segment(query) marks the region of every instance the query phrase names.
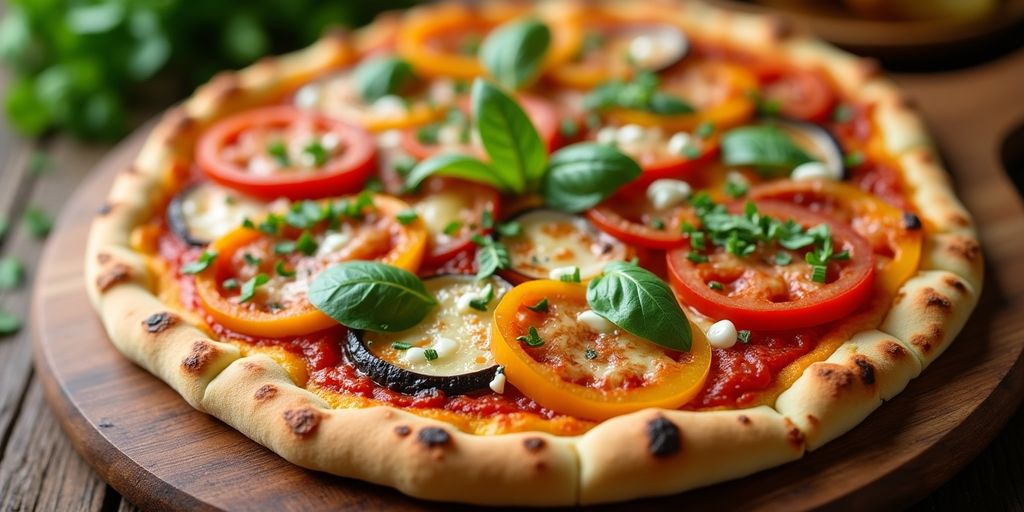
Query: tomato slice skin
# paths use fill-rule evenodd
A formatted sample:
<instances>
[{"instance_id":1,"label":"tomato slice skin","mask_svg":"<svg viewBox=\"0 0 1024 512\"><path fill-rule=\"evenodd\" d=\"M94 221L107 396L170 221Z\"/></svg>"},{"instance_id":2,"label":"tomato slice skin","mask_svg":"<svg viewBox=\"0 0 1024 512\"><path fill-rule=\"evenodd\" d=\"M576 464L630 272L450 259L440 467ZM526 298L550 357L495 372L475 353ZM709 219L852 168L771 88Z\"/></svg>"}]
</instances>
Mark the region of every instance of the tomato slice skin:
<instances>
[{"instance_id":1,"label":"tomato slice skin","mask_svg":"<svg viewBox=\"0 0 1024 512\"><path fill-rule=\"evenodd\" d=\"M805 227L824 223L829 225L837 250L845 246L850 248L851 258L834 281L823 285L820 289L794 300L775 302L761 298L745 296L730 296L711 289L698 270L698 265L688 260L689 248L674 249L666 254L670 283L683 304L693 307L702 314L713 319L730 319L738 328L757 330L784 330L819 325L846 316L860 307L873 294L875 278L874 255L867 241L848 226L795 205L772 201L758 201L757 205L759 213L783 220L791 219Z\"/></svg>"},{"instance_id":2,"label":"tomato slice skin","mask_svg":"<svg viewBox=\"0 0 1024 512\"><path fill-rule=\"evenodd\" d=\"M679 207L664 213L651 210L648 200L640 193L629 191L621 191L616 195L586 212L586 217L599 229L630 245L651 249L667 250L685 245L687 240L681 228L684 221L696 225L696 218L689 207ZM664 229L657 229L645 221L647 217L656 218L664 223Z\"/></svg>"},{"instance_id":3,"label":"tomato slice skin","mask_svg":"<svg viewBox=\"0 0 1024 512\"><path fill-rule=\"evenodd\" d=\"M548 313L538 312L528 309L542 299L547 299L551 311L563 304L581 304L586 308L586 285L548 280L535 280L516 286L504 296L495 309L492 330L491 348L496 362L504 367L506 378L528 397L555 411L587 419L602 420L651 407L670 408L680 407L699 393L707 376L711 361L710 345L700 327L692 326L693 337L690 352L678 354L682 362L651 381L626 389L607 390L566 380L551 367L535 359L527 350L533 350L515 338L526 333L527 326L543 322Z\"/></svg>"},{"instance_id":4,"label":"tomato slice skin","mask_svg":"<svg viewBox=\"0 0 1024 512\"><path fill-rule=\"evenodd\" d=\"M372 136L362 128L318 114L287 106L275 106L246 111L227 118L215 124L202 135L197 143L195 159L199 168L212 180L250 195L268 200L283 197L293 200L322 198L342 195L359 191L373 172L377 158L376 144ZM222 158L221 152L224 147L236 141L240 135L250 130L286 128L298 122L309 122L318 129L336 135L345 146L344 153L332 159L321 169L260 175L254 175L243 168Z\"/></svg>"},{"instance_id":5,"label":"tomato slice skin","mask_svg":"<svg viewBox=\"0 0 1024 512\"><path fill-rule=\"evenodd\" d=\"M781 115L811 122L826 122L837 100L835 92L825 77L817 71L796 68L769 67L760 69L758 73L764 99L778 102Z\"/></svg>"},{"instance_id":6,"label":"tomato slice skin","mask_svg":"<svg viewBox=\"0 0 1024 512\"><path fill-rule=\"evenodd\" d=\"M410 200L413 208L419 210L417 199L428 200L435 199L439 195L452 195L463 204L457 221L461 223L457 237L450 236L437 229L421 216L427 225L428 236L427 247L423 260L423 265L429 267L441 267L449 260L461 253L470 250L474 247L472 240L474 234L487 235L493 228L483 228L480 224L485 211L489 211L492 219L498 219L500 214L500 194L493 188L471 182L449 178L433 177L425 181L418 195Z\"/></svg>"}]
</instances>

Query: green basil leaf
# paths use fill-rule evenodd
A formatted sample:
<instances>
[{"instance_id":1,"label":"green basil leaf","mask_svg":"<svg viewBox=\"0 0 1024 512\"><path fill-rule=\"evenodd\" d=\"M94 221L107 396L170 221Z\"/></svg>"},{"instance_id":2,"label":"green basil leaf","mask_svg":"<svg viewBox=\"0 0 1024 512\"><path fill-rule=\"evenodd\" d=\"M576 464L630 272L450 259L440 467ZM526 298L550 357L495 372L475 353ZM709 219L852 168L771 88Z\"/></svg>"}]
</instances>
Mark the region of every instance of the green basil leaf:
<instances>
[{"instance_id":1,"label":"green basil leaf","mask_svg":"<svg viewBox=\"0 0 1024 512\"><path fill-rule=\"evenodd\" d=\"M536 129L524 111L515 100L487 81L477 79L474 83L472 91L473 117L482 143L491 161L491 165L503 182L507 183L512 191L521 194L527 185L538 182L543 175L547 164L547 150Z\"/></svg>"},{"instance_id":2,"label":"green basil leaf","mask_svg":"<svg viewBox=\"0 0 1024 512\"><path fill-rule=\"evenodd\" d=\"M663 115L677 115L694 113L695 109L692 105L678 97L660 92L656 92L651 97L648 103L648 110L654 114Z\"/></svg>"},{"instance_id":3,"label":"green basil leaf","mask_svg":"<svg viewBox=\"0 0 1024 512\"><path fill-rule=\"evenodd\" d=\"M535 19L527 19L506 24L491 32L483 42L478 52L482 65L495 80L504 86L514 90L530 85L539 75L544 58L551 41L551 30L543 23Z\"/></svg>"},{"instance_id":4,"label":"green basil leaf","mask_svg":"<svg viewBox=\"0 0 1024 512\"><path fill-rule=\"evenodd\" d=\"M363 101L369 103L373 102L385 96L397 94L401 92L405 86L415 79L415 74L412 66L407 62L399 58L391 56L384 56L365 61L356 68L353 75L357 89Z\"/></svg>"},{"instance_id":5,"label":"green basil leaf","mask_svg":"<svg viewBox=\"0 0 1024 512\"><path fill-rule=\"evenodd\" d=\"M400 331L417 325L437 303L417 276L405 270L377 262L351 261L332 266L319 274L311 284L308 294L311 303L333 319L350 328L384 332Z\"/></svg>"},{"instance_id":6,"label":"green basil leaf","mask_svg":"<svg viewBox=\"0 0 1024 512\"><path fill-rule=\"evenodd\" d=\"M428 176L435 175L453 177L493 186L503 191L511 190L513 185L503 180L491 166L475 158L466 155L454 154L440 154L418 163L409 174L406 180L406 187L413 190L423 182Z\"/></svg>"},{"instance_id":7,"label":"green basil leaf","mask_svg":"<svg viewBox=\"0 0 1024 512\"><path fill-rule=\"evenodd\" d=\"M801 149L785 132L775 126L766 124L736 128L724 134L721 143L723 160L726 165L753 166L771 171L787 171L801 164L814 161L814 158Z\"/></svg>"},{"instance_id":8,"label":"green basil leaf","mask_svg":"<svg viewBox=\"0 0 1024 512\"><path fill-rule=\"evenodd\" d=\"M0 260L0 290L9 290L17 288L22 282L24 275L24 267L20 260L14 257L7 257Z\"/></svg>"},{"instance_id":9,"label":"green basil leaf","mask_svg":"<svg viewBox=\"0 0 1024 512\"><path fill-rule=\"evenodd\" d=\"M588 284L587 301L593 311L628 332L657 344L673 350L689 351L691 346L691 327L673 293L665 282L652 273L638 266L622 262L612 262L605 267L602 275L595 278Z\"/></svg>"},{"instance_id":10,"label":"green basil leaf","mask_svg":"<svg viewBox=\"0 0 1024 512\"><path fill-rule=\"evenodd\" d=\"M476 256L476 261L478 268L477 279L484 279L494 274L499 270L508 268L510 265L510 257L507 249L502 243L494 241L489 238L482 238L477 241L479 245Z\"/></svg>"},{"instance_id":11,"label":"green basil leaf","mask_svg":"<svg viewBox=\"0 0 1024 512\"><path fill-rule=\"evenodd\" d=\"M17 317L5 311L0 310L0 336L8 336L16 333L22 328L22 321Z\"/></svg>"},{"instance_id":12,"label":"green basil leaf","mask_svg":"<svg viewBox=\"0 0 1024 512\"><path fill-rule=\"evenodd\" d=\"M621 187L640 175L642 171L641 167L629 157L613 147L594 143L580 143L563 148L552 155L550 166L544 180L542 191L546 204L558 210L574 213L591 208L613 194Z\"/></svg>"}]
</instances>

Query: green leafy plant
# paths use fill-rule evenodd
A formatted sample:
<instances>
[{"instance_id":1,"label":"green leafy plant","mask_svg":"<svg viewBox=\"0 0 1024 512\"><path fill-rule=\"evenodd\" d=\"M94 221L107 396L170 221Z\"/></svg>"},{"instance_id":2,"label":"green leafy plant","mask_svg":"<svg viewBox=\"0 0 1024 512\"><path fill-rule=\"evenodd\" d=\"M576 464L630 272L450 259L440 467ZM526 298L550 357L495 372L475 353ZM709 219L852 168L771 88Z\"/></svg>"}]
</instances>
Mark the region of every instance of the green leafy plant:
<instances>
[{"instance_id":1,"label":"green leafy plant","mask_svg":"<svg viewBox=\"0 0 1024 512\"><path fill-rule=\"evenodd\" d=\"M595 278L587 285L587 301L593 311L628 332L657 344L674 350L687 351L691 349L692 337L689 322L668 285L651 272L631 263L613 262L605 267L602 275Z\"/></svg>"},{"instance_id":2,"label":"green leafy plant","mask_svg":"<svg viewBox=\"0 0 1024 512\"><path fill-rule=\"evenodd\" d=\"M437 303L417 276L405 270L377 262L351 261L332 266L319 274L310 286L308 296L311 303L330 317L347 327L382 332L392 332L404 330L418 324Z\"/></svg>"}]
</instances>

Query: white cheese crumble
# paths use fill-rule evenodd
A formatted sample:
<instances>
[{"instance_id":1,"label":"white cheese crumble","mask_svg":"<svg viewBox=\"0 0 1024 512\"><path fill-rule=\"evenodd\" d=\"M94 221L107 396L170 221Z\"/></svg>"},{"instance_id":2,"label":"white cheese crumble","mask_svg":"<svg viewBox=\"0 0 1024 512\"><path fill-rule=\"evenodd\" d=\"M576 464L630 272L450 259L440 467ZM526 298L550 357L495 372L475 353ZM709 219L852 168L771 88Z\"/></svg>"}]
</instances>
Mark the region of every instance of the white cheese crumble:
<instances>
[{"instance_id":1,"label":"white cheese crumble","mask_svg":"<svg viewBox=\"0 0 1024 512\"><path fill-rule=\"evenodd\" d=\"M836 170L821 162L808 162L797 166L792 172L790 177L794 180L810 180L817 179L838 180L842 179L841 170L836 173Z\"/></svg>"},{"instance_id":2,"label":"white cheese crumble","mask_svg":"<svg viewBox=\"0 0 1024 512\"><path fill-rule=\"evenodd\" d=\"M317 251L317 255L323 257L338 251L348 244L351 239L351 235L341 232L331 232L326 235L321 242Z\"/></svg>"},{"instance_id":3,"label":"white cheese crumble","mask_svg":"<svg viewBox=\"0 0 1024 512\"><path fill-rule=\"evenodd\" d=\"M374 114L384 117L400 117L406 114L406 103L401 97L393 95L386 95L378 99L372 104L371 109Z\"/></svg>"},{"instance_id":4,"label":"white cheese crumble","mask_svg":"<svg viewBox=\"0 0 1024 512\"><path fill-rule=\"evenodd\" d=\"M378 145L384 149L395 149L401 146L402 140L402 131L395 129L382 132L378 136Z\"/></svg>"},{"instance_id":5,"label":"white cheese crumble","mask_svg":"<svg viewBox=\"0 0 1024 512\"><path fill-rule=\"evenodd\" d=\"M298 107L304 109L312 109L316 107L320 100L321 94L321 86L318 84L308 84L297 91L294 97L294 104Z\"/></svg>"},{"instance_id":6,"label":"white cheese crumble","mask_svg":"<svg viewBox=\"0 0 1024 512\"><path fill-rule=\"evenodd\" d=\"M457 308L464 313L479 312L480 310L472 307L471 304L474 300L485 301L489 295L493 296L494 288L492 284L487 284L483 289L476 292L468 292L459 297L457 304Z\"/></svg>"},{"instance_id":7,"label":"white cheese crumble","mask_svg":"<svg viewBox=\"0 0 1024 512\"><path fill-rule=\"evenodd\" d=\"M745 186L749 186L750 184L749 180L741 172L733 170L734 171L729 171L726 177L726 182L733 183L739 185Z\"/></svg>"},{"instance_id":8,"label":"white cheese crumble","mask_svg":"<svg viewBox=\"0 0 1024 512\"><path fill-rule=\"evenodd\" d=\"M643 127L635 124L628 124L618 128L616 136L616 141L619 145L628 146L642 141L647 138L647 132Z\"/></svg>"},{"instance_id":9,"label":"white cheese crumble","mask_svg":"<svg viewBox=\"0 0 1024 512\"><path fill-rule=\"evenodd\" d=\"M561 280L563 276L572 276L578 271L578 267L574 266L566 266L562 267L558 267L550 270L549 275L549 279L556 280Z\"/></svg>"},{"instance_id":10,"label":"white cheese crumble","mask_svg":"<svg viewBox=\"0 0 1024 512\"><path fill-rule=\"evenodd\" d=\"M695 140L689 133L683 132L677 132L668 140L667 149L670 154L676 155L680 155L684 154L687 148L694 144Z\"/></svg>"},{"instance_id":11,"label":"white cheese crumble","mask_svg":"<svg viewBox=\"0 0 1024 512\"><path fill-rule=\"evenodd\" d=\"M489 385L490 389L496 393L503 395L506 381L506 378L503 372L498 371L490 382Z\"/></svg>"},{"instance_id":12,"label":"white cheese crumble","mask_svg":"<svg viewBox=\"0 0 1024 512\"><path fill-rule=\"evenodd\" d=\"M577 321L578 321L586 325L592 330L599 333L610 333L614 331L616 327L613 323L588 308L577 315Z\"/></svg>"},{"instance_id":13,"label":"white cheese crumble","mask_svg":"<svg viewBox=\"0 0 1024 512\"><path fill-rule=\"evenodd\" d=\"M403 352L402 357L407 363L417 363L422 361L426 359L425 353L425 349L418 347L411 347Z\"/></svg>"},{"instance_id":14,"label":"white cheese crumble","mask_svg":"<svg viewBox=\"0 0 1024 512\"><path fill-rule=\"evenodd\" d=\"M459 343L453 339L446 337L439 337L441 336L435 338L434 342L431 347L436 352L439 359L447 357L457 352L459 347Z\"/></svg>"},{"instance_id":15,"label":"white cheese crumble","mask_svg":"<svg viewBox=\"0 0 1024 512\"><path fill-rule=\"evenodd\" d=\"M596 139L598 143L606 145L615 145L618 131L614 126L606 126L599 129L596 135Z\"/></svg>"},{"instance_id":16,"label":"white cheese crumble","mask_svg":"<svg viewBox=\"0 0 1024 512\"><path fill-rule=\"evenodd\" d=\"M670 179L659 179L651 183L646 190L646 195L648 199L655 208L660 210L673 207L684 203L690 196L692 192L692 187L685 181Z\"/></svg>"},{"instance_id":17,"label":"white cheese crumble","mask_svg":"<svg viewBox=\"0 0 1024 512\"><path fill-rule=\"evenodd\" d=\"M720 320L712 325L707 332L707 338L712 347L717 348L729 348L735 345L738 339L738 333L736 328L732 321L728 320Z\"/></svg>"}]
</instances>

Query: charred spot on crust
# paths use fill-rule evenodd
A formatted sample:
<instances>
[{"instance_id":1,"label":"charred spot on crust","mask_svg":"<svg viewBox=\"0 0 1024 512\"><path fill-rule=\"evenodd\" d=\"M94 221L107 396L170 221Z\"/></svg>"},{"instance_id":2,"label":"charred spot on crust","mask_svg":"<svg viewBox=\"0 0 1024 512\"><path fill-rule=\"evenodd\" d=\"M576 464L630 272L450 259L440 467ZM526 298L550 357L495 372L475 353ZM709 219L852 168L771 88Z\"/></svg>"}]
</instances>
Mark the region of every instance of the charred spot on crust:
<instances>
[{"instance_id":1,"label":"charred spot on crust","mask_svg":"<svg viewBox=\"0 0 1024 512\"><path fill-rule=\"evenodd\" d=\"M111 261L112 257L107 253L100 253L98 254L97 255L97 262L101 265L105 265L109 262Z\"/></svg>"},{"instance_id":2,"label":"charred spot on crust","mask_svg":"<svg viewBox=\"0 0 1024 512\"><path fill-rule=\"evenodd\" d=\"M838 396L840 392L852 386L854 377L851 371L845 367L829 363L820 363L815 368L815 375L826 384L832 396Z\"/></svg>"},{"instance_id":3,"label":"charred spot on crust","mask_svg":"<svg viewBox=\"0 0 1024 512\"><path fill-rule=\"evenodd\" d=\"M742 424L747 426L752 425L752 421L750 417L744 414L740 414L738 417L738 421Z\"/></svg>"},{"instance_id":4,"label":"charred spot on crust","mask_svg":"<svg viewBox=\"0 0 1024 512\"><path fill-rule=\"evenodd\" d=\"M893 359L903 359L907 354L906 350L903 346L896 342L890 340L883 342L881 349L884 353Z\"/></svg>"},{"instance_id":5,"label":"charred spot on crust","mask_svg":"<svg viewBox=\"0 0 1024 512\"><path fill-rule=\"evenodd\" d=\"M299 409L290 409L285 411L283 415L285 421L293 433L300 437L304 437L314 433L320 422L321 418L320 414L311 407L304 407Z\"/></svg>"},{"instance_id":6,"label":"charred spot on crust","mask_svg":"<svg viewBox=\"0 0 1024 512\"><path fill-rule=\"evenodd\" d=\"M915 214L911 212L904 212L902 218L903 225L904 229L914 231L922 229L923 225L919 217Z\"/></svg>"},{"instance_id":7,"label":"charred spot on crust","mask_svg":"<svg viewBox=\"0 0 1024 512\"><path fill-rule=\"evenodd\" d=\"M861 380L865 385L870 386L875 383L875 368L864 356L854 356L853 361L858 369L858 373Z\"/></svg>"},{"instance_id":8,"label":"charred spot on crust","mask_svg":"<svg viewBox=\"0 0 1024 512\"><path fill-rule=\"evenodd\" d=\"M214 356L216 350L214 346L205 340L196 340L193 344L189 353L183 361L181 366L189 373L196 374L201 372Z\"/></svg>"},{"instance_id":9,"label":"charred spot on crust","mask_svg":"<svg viewBox=\"0 0 1024 512\"><path fill-rule=\"evenodd\" d=\"M168 312L160 312L149 316L142 322L148 333L160 333L178 322L178 317L172 313Z\"/></svg>"},{"instance_id":10,"label":"charred spot on crust","mask_svg":"<svg viewBox=\"0 0 1024 512\"><path fill-rule=\"evenodd\" d=\"M266 384L258 388L254 395L255 400L260 401L264 401L268 400L272 398L276 395L278 391L277 387L271 384Z\"/></svg>"},{"instance_id":11,"label":"charred spot on crust","mask_svg":"<svg viewBox=\"0 0 1024 512\"><path fill-rule=\"evenodd\" d=\"M119 283L129 280L131 276L131 269L126 264L118 263L113 265L98 276L96 280L97 287L100 292L104 292Z\"/></svg>"},{"instance_id":12,"label":"charred spot on crust","mask_svg":"<svg viewBox=\"0 0 1024 512\"><path fill-rule=\"evenodd\" d=\"M946 297L938 292L934 289L929 287L924 289L922 292L923 299L927 307L938 308L948 310L952 308L952 302Z\"/></svg>"},{"instance_id":13,"label":"charred spot on crust","mask_svg":"<svg viewBox=\"0 0 1024 512\"><path fill-rule=\"evenodd\" d=\"M794 24L787 18L776 16L772 16L769 21L771 25L771 36L776 41L783 41L793 36L796 32Z\"/></svg>"},{"instance_id":14,"label":"charred spot on crust","mask_svg":"<svg viewBox=\"0 0 1024 512\"><path fill-rule=\"evenodd\" d=\"M820 423L820 421L817 417L812 414L808 414L806 417L807 421L808 424L813 427L817 427Z\"/></svg>"},{"instance_id":15,"label":"charred spot on crust","mask_svg":"<svg viewBox=\"0 0 1024 512\"><path fill-rule=\"evenodd\" d=\"M449 433L442 428L434 427L425 427L420 430L418 434L418 440L429 448L445 446L451 442L451 437Z\"/></svg>"},{"instance_id":16,"label":"charred spot on crust","mask_svg":"<svg viewBox=\"0 0 1024 512\"><path fill-rule=\"evenodd\" d=\"M523 443L526 450L530 452L535 453L544 449L546 445L546 441L544 439L537 437L532 437L524 439Z\"/></svg>"},{"instance_id":17,"label":"charred spot on crust","mask_svg":"<svg viewBox=\"0 0 1024 512\"><path fill-rule=\"evenodd\" d=\"M911 336L909 341L914 346L922 350L922 352L927 353L931 352L937 345L939 345L944 334L941 327L932 325L928 330L928 332Z\"/></svg>"},{"instance_id":18,"label":"charred spot on crust","mask_svg":"<svg viewBox=\"0 0 1024 512\"><path fill-rule=\"evenodd\" d=\"M968 291L966 285L959 279L955 277L951 276L947 276L943 282L949 287L954 289L960 293L965 293Z\"/></svg>"},{"instance_id":19,"label":"charred spot on crust","mask_svg":"<svg viewBox=\"0 0 1024 512\"><path fill-rule=\"evenodd\" d=\"M787 429L786 436L787 442L793 446L798 448L803 446L805 442L805 437L802 431L798 428L787 418L784 420Z\"/></svg>"},{"instance_id":20,"label":"charred spot on crust","mask_svg":"<svg viewBox=\"0 0 1024 512\"><path fill-rule=\"evenodd\" d=\"M648 450L651 455L660 458L668 457L677 453L681 450L681 436L679 428L669 420L661 415L647 422L645 429L648 439Z\"/></svg>"},{"instance_id":21,"label":"charred spot on crust","mask_svg":"<svg viewBox=\"0 0 1024 512\"><path fill-rule=\"evenodd\" d=\"M411 432L410 427L405 425L399 425L394 428L394 432L400 437L404 437L408 436Z\"/></svg>"},{"instance_id":22,"label":"charred spot on crust","mask_svg":"<svg viewBox=\"0 0 1024 512\"><path fill-rule=\"evenodd\" d=\"M970 262L977 260L980 255L980 245L977 241L970 238L962 237L957 237L949 241L948 250L957 256Z\"/></svg>"}]
</instances>

